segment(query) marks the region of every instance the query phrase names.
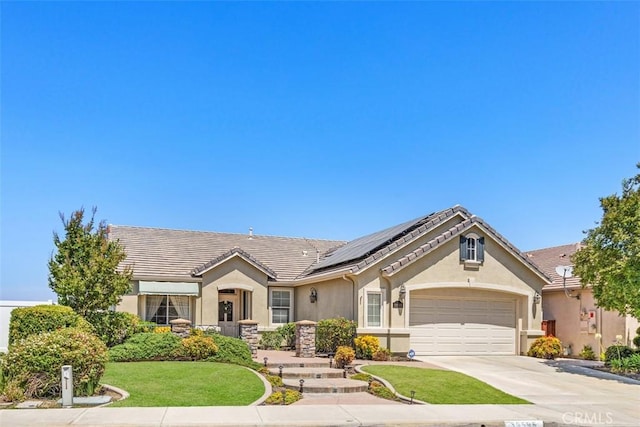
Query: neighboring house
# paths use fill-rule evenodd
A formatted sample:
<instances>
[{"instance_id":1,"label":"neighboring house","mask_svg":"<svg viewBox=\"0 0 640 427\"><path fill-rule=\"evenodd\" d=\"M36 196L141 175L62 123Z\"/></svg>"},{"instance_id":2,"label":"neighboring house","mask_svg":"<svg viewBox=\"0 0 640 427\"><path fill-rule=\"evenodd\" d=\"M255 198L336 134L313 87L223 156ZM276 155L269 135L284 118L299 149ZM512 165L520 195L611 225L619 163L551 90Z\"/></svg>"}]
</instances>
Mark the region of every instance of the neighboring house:
<instances>
[{"instance_id":1,"label":"neighboring house","mask_svg":"<svg viewBox=\"0 0 640 427\"><path fill-rule=\"evenodd\" d=\"M580 247L579 243L560 246L531 251L526 253L527 257L533 262L551 278L553 282L543 287L543 318L549 326L552 333L560 339L567 350L576 355L582 350L585 345L590 345L597 354L616 342L616 336L621 336L624 344L631 345L638 325L638 320L630 316L620 316L618 312L608 311L598 307L595 301L590 286L583 287L580 278L571 274L564 274L565 278L555 270L559 267L572 267L571 257Z\"/></svg>"},{"instance_id":2,"label":"neighboring house","mask_svg":"<svg viewBox=\"0 0 640 427\"><path fill-rule=\"evenodd\" d=\"M14 308L29 307L39 305L49 305L53 304L52 300L44 301L22 301L2 300L0 303L0 352L5 352L8 350L9 336L9 330L11 314Z\"/></svg>"},{"instance_id":3,"label":"neighboring house","mask_svg":"<svg viewBox=\"0 0 640 427\"><path fill-rule=\"evenodd\" d=\"M164 324L178 317L189 319L195 326L214 326L227 335L238 335L237 320L250 319L259 322L259 331L266 331L291 321L318 320L340 316L357 321L359 335L368 334L379 337L382 345L397 353L404 353L413 348L418 355L447 354L520 354L526 352L532 340L542 335L540 296L543 287L551 280L523 254L485 222L458 205L449 209L427 215L348 242L282 237L174 230L110 225L109 237L123 244L128 255L126 264L133 264L133 292L122 299L117 309L137 314L144 319Z\"/></svg>"}]
</instances>

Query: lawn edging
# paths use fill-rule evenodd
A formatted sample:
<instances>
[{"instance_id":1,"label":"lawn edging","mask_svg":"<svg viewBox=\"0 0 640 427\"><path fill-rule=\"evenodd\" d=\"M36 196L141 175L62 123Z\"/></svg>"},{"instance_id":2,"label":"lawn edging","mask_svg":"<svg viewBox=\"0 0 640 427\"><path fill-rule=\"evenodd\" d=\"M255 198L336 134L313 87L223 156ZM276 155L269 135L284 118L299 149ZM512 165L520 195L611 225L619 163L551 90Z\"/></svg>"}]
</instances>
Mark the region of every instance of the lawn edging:
<instances>
[{"instance_id":1,"label":"lawn edging","mask_svg":"<svg viewBox=\"0 0 640 427\"><path fill-rule=\"evenodd\" d=\"M250 404L249 406L257 406L262 405L273 392L271 384L266 378L266 377L253 369L247 367L243 367L250 371L259 377L263 383L264 387L265 387L265 391L261 397L257 400Z\"/></svg>"},{"instance_id":2,"label":"lawn edging","mask_svg":"<svg viewBox=\"0 0 640 427\"><path fill-rule=\"evenodd\" d=\"M389 382L382 378L374 375L361 369L364 366L373 366L367 363L367 364L357 365L354 367L357 372L362 373L369 375L375 379L380 382L386 387L392 391L399 399L409 403L413 402L415 404L427 405L431 405L430 403L422 401L418 399L412 399L397 392L393 386Z\"/></svg>"},{"instance_id":3,"label":"lawn edging","mask_svg":"<svg viewBox=\"0 0 640 427\"><path fill-rule=\"evenodd\" d=\"M107 384L101 384L101 386L107 390L114 392L121 395L121 398L116 401L121 401L126 399L130 397L130 394L126 391L117 387ZM110 405L115 402L113 400L109 402L102 405L99 406L101 407Z\"/></svg>"}]
</instances>

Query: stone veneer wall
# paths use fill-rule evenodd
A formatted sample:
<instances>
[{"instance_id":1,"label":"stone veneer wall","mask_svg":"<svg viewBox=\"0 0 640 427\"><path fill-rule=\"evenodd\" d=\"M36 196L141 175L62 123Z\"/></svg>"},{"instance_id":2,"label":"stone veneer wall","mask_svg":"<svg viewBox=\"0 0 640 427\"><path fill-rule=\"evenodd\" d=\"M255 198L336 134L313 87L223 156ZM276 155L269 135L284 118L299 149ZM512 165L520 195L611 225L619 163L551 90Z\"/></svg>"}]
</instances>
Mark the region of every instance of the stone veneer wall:
<instances>
[{"instance_id":1,"label":"stone veneer wall","mask_svg":"<svg viewBox=\"0 0 640 427\"><path fill-rule=\"evenodd\" d=\"M315 357L315 349L316 327L317 323L312 321L305 320L296 322L295 342L296 354L297 357L308 358Z\"/></svg>"},{"instance_id":2,"label":"stone veneer wall","mask_svg":"<svg viewBox=\"0 0 640 427\"><path fill-rule=\"evenodd\" d=\"M251 320L242 320L238 322L240 326L240 337L249 347L253 358L257 357L257 350L259 341L258 334L258 322Z\"/></svg>"},{"instance_id":3,"label":"stone veneer wall","mask_svg":"<svg viewBox=\"0 0 640 427\"><path fill-rule=\"evenodd\" d=\"M171 332L176 335L182 338L186 338L190 335L191 327L191 322L186 319L176 319L169 322L171 326Z\"/></svg>"}]
</instances>

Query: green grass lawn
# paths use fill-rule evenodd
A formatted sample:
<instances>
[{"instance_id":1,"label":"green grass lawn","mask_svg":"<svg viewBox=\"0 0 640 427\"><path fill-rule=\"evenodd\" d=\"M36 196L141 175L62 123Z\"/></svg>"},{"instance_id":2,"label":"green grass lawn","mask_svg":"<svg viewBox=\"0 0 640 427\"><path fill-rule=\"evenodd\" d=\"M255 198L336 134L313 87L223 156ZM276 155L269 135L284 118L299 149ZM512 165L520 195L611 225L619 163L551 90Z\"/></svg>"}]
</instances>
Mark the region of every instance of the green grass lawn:
<instances>
[{"instance_id":1,"label":"green grass lawn","mask_svg":"<svg viewBox=\"0 0 640 427\"><path fill-rule=\"evenodd\" d=\"M262 396L265 390L262 380L254 373L242 367L235 365L207 362L130 362L128 363L108 363L101 382L126 390L131 395L128 399L115 403L111 406L147 407L178 406L241 406L250 404Z\"/></svg>"},{"instance_id":2,"label":"green grass lawn","mask_svg":"<svg viewBox=\"0 0 640 427\"><path fill-rule=\"evenodd\" d=\"M407 397L411 396L411 390L415 391L415 398L422 401L435 404L527 404L527 401L505 393L479 380L457 372L451 371L389 365L371 365L363 367L363 371L382 378L386 380L395 388L397 392Z\"/></svg>"}]
</instances>

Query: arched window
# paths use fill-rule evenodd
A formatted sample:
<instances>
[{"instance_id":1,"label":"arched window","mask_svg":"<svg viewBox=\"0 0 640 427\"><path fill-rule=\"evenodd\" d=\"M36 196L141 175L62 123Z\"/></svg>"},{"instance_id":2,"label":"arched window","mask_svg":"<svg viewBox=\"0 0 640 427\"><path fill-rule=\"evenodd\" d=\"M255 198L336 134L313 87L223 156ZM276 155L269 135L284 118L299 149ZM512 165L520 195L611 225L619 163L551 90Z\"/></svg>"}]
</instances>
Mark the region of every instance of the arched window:
<instances>
[{"instance_id":1,"label":"arched window","mask_svg":"<svg viewBox=\"0 0 640 427\"><path fill-rule=\"evenodd\" d=\"M466 261L482 263L484 260L484 237L481 237L474 233L471 233L460 237L460 261Z\"/></svg>"}]
</instances>

